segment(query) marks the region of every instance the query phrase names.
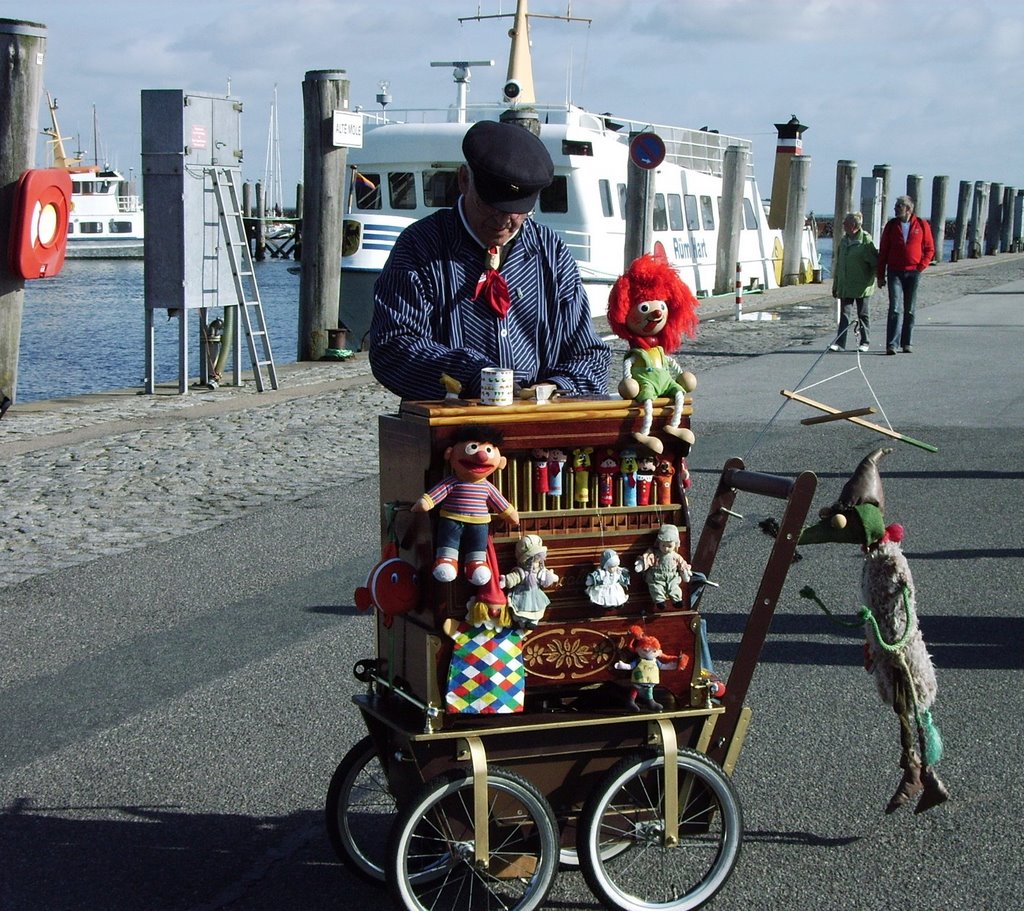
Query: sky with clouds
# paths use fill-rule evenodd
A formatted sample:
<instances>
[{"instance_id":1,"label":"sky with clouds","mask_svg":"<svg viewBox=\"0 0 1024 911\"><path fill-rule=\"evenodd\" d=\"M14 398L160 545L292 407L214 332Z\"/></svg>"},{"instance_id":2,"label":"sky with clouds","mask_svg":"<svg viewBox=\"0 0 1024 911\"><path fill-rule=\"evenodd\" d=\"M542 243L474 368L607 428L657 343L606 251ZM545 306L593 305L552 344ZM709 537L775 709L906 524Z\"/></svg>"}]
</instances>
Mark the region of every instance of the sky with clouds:
<instances>
[{"instance_id":1,"label":"sky with clouds","mask_svg":"<svg viewBox=\"0 0 1024 911\"><path fill-rule=\"evenodd\" d=\"M844 0L531 0L530 12L590 18L590 24L537 19L531 29L538 101L570 101L592 110L659 123L714 129L752 139L761 195L770 193L777 124L796 114L805 125L804 152L811 156L808 207L830 213L834 205L837 160L855 160L859 179L883 162L892 166L892 186L902 193L908 173L924 176L926 200L935 174L951 178L946 214L954 214L959 180L987 180L1024 187L1023 107L1018 99L1024 31L1024 5L1016 0ZM243 100L244 179L259 180L265 173L271 105L277 87L282 182L288 202L302 169L302 80L309 70L342 69L348 73L351 103L375 110L380 80L388 80L393 112L404 106L446 106L455 99L450 69L429 67L431 60L494 59L494 68L474 68L470 101L498 100L506 72L510 20L459 21L459 17L514 12L515 0L175 0L166 1L5 0L0 17L42 23L47 27L44 85L58 100L62 133L80 138L91 161L94 105L102 156L125 171L140 169L140 91L155 88L233 95ZM40 126L49 124L42 105Z\"/></svg>"}]
</instances>

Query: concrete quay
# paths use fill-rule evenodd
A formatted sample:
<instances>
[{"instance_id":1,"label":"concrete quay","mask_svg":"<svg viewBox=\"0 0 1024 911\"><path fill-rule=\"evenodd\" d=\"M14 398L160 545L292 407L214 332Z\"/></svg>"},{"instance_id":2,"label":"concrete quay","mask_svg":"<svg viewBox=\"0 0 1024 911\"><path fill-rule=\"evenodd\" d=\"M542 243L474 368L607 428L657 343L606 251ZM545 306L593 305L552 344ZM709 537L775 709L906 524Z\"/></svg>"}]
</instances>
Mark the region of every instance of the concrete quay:
<instances>
[{"instance_id":1,"label":"concrete quay","mask_svg":"<svg viewBox=\"0 0 1024 911\"><path fill-rule=\"evenodd\" d=\"M174 383L148 396L133 389L13 406L0 423L0 554L0 589L38 575L219 526L261 506L313 496L327 485L344 485L376 475L376 415L396 409L399 400L373 380L365 353L346 361L279 365L279 389L258 393L251 382L241 387L199 388L180 396ZM699 337L686 343L678 356L704 383L712 370L736 360L798 346L825 348L833 339L836 310L827 284L792 287L744 297L744 314L762 311L769 319L735 321L733 297L703 301ZM1024 277L1024 254L1001 255L938 265L927 271L920 290L918 325L926 324L928 307ZM884 291L876 293L872 305L872 355L882 355L886 305Z\"/></svg>"}]
</instances>

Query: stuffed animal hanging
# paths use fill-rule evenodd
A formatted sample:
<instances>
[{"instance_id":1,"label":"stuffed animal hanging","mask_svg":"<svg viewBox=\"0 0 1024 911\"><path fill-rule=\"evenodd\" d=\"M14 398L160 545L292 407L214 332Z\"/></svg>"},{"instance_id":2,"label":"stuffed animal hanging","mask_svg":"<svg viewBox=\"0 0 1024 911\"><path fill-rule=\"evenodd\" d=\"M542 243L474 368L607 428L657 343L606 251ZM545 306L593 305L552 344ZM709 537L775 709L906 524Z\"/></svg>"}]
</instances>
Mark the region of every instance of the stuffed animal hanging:
<instances>
[{"instance_id":1,"label":"stuffed animal hanging","mask_svg":"<svg viewBox=\"0 0 1024 911\"><path fill-rule=\"evenodd\" d=\"M663 525L658 529L656 543L647 549L635 562L635 571L643 573L650 597L656 608L661 609L682 606L684 599L682 585L689 582L691 577L691 568L679 551L681 542L678 528L673 525Z\"/></svg>"},{"instance_id":2,"label":"stuffed animal hanging","mask_svg":"<svg viewBox=\"0 0 1024 911\"><path fill-rule=\"evenodd\" d=\"M651 435L653 419L653 399L662 396L673 397L673 415L663 430L685 443L685 456L695 439L691 431L680 426L686 393L696 388L696 378L691 372L683 370L671 356L677 349L684 335L695 337L697 325L697 299L666 260L647 254L635 260L625 274L616 279L609 296L607 318L614 333L631 345L623 361L623 376L618 388L620 396L643 405L644 415L641 430L633 434L635 439L657 453L663 452L664 443Z\"/></svg>"},{"instance_id":3,"label":"stuffed animal hanging","mask_svg":"<svg viewBox=\"0 0 1024 911\"><path fill-rule=\"evenodd\" d=\"M555 586L559 580L559 576L545 565L547 551L540 536L528 533L517 542L515 548L516 566L500 579L501 587L506 591L515 626L520 630L536 630L551 600L543 590Z\"/></svg>"},{"instance_id":4,"label":"stuffed animal hanging","mask_svg":"<svg viewBox=\"0 0 1024 911\"><path fill-rule=\"evenodd\" d=\"M942 740L930 714L937 692L936 673L918 624L915 587L908 562L899 546L905 533L901 525L884 526L884 497L877 463L892 449L879 448L864 458L834 504L821 512L822 521L803 530L799 544L838 542L860 543L864 552L861 580L861 594L864 604L859 615L865 631L866 669L873 674L880 698L892 707L899 720L903 776L885 811L891 813L919 795L915 813L923 812L949 799L948 791L933 769L942 754ZM825 608L809 586L800 593Z\"/></svg>"},{"instance_id":5,"label":"stuffed animal hanging","mask_svg":"<svg viewBox=\"0 0 1024 911\"><path fill-rule=\"evenodd\" d=\"M599 567L591 571L587 576L585 582L585 589L590 602L603 609L618 607L626 603L628 599L628 589L630 580L628 571L621 567L619 554L613 549L605 549L602 554Z\"/></svg>"}]
</instances>

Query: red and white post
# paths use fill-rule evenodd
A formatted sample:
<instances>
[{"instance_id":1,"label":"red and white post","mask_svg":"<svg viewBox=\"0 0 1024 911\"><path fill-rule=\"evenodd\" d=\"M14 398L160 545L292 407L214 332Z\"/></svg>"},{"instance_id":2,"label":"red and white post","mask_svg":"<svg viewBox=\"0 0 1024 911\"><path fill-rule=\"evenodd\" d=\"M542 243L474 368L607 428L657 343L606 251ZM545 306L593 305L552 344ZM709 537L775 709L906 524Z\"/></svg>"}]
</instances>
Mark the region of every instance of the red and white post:
<instances>
[{"instance_id":1,"label":"red and white post","mask_svg":"<svg viewBox=\"0 0 1024 911\"><path fill-rule=\"evenodd\" d=\"M742 281L741 263L739 261L736 263L735 278L735 318L738 320L742 319L743 308Z\"/></svg>"}]
</instances>

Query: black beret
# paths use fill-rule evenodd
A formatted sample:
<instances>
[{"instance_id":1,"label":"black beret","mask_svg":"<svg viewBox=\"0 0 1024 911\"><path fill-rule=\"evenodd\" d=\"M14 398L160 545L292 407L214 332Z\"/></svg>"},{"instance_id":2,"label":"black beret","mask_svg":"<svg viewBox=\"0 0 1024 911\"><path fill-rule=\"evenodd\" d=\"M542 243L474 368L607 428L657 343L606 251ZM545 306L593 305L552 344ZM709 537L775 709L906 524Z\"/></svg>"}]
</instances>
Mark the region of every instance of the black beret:
<instances>
[{"instance_id":1,"label":"black beret","mask_svg":"<svg viewBox=\"0 0 1024 911\"><path fill-rule=\"evenodd\" d=\"M535 207L538 194L552 182L554 171L553 164L546 148L540 139L524 127L495 121L482 121L474 124L465 135L462 146L466 161L472 173L474 186L478 194L485 203L500 211L515 213L529 212Z\"/></svg>"}]
</instances>

